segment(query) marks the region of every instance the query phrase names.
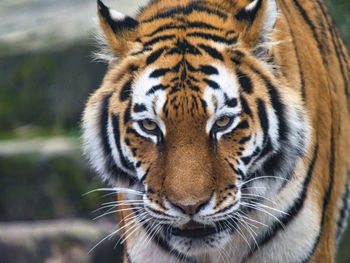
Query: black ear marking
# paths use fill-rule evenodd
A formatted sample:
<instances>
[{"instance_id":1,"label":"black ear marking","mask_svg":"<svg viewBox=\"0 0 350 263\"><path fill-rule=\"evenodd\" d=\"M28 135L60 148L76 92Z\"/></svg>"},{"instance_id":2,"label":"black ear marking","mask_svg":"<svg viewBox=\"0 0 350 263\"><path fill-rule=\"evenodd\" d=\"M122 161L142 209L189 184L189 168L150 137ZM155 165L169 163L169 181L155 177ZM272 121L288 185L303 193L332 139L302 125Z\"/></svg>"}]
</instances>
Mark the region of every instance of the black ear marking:
<instances>
[{"instance_id":1,"label":"black ear marking","mask_svg":"<svg viewBox=\"0 0 350 263\"><path fill-rule=\"evenodd\" d=\"M243 22L244 21L249 23L252 24L256 17L257 13L262 6L262 0L257 0L256 5L251 8L247 8L249 5L241 9L235 16L235 18L239 21ZM253 0L251 4L253 4L254 1Z\"/></svg>"},{"instance_id":2,"label":"black ear marking","mask_svg":"<svg viewBox=\"0 0 350 263\"><path fill-rule=\"evenodd\" d=\"M131 30L135 28L138 24L138 21L134 19L129 16L121 16L120 19L112 16L111 13L112 10L105 5L102 1L98 0L98 10L99 14L103 19L109 26L113 31L115 33L126 30Z\"/></svg>"}]
</instances>

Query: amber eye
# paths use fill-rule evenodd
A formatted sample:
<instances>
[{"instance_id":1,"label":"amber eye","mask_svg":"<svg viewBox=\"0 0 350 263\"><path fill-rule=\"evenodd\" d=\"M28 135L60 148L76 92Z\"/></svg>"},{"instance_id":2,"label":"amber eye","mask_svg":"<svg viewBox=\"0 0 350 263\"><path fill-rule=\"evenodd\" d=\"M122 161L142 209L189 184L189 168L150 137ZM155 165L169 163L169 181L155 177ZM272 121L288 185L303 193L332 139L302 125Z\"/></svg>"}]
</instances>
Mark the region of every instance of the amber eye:
<instances>
[{"instance_id":1,"label":"amber eye","mask_svg":"<svg viewBox=\"0 0 350 263\"><path fill-rule=\"evenodd\" d=\"M225 128L231 124L232 120L232 118L227 116L223 116L225 117L221 117L220 119L216 120L215 124L217 128L221 128L219 129Z\"/></svg>"},{"instance_id":2,"label":"amber eye","mask_svg":"<svg viewBox=\"0 0 350 263\"><path fill-rule=\"evenodd\" d=\"M147 131L151 131L151 132L156 130L158 127L156 123L148 119L144 119L146 120L142 120L141 123L142 127Z\"/></svg>"}]
</instances>

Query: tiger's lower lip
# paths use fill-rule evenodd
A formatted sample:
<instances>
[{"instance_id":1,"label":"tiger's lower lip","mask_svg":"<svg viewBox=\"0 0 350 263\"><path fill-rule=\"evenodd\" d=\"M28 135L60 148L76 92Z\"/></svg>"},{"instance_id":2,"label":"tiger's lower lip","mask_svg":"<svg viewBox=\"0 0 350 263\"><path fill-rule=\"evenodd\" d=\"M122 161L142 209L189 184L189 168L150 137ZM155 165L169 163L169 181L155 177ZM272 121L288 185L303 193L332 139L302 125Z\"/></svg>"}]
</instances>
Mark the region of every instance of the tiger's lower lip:
<instances>
[{"instance_id":1,"label":"tiger's lower lip","mask_svg":"<svg viewBox=\"0 0 350 263\"><path fill-rule=\"evenodd\" d=\"M218 232L214 227L211 227L207 226L209 227L194 228L190 229L186 229L172 228L171 233L176 236L186 237L193 238L202 238L207 236L212 235Z\"/></svg>"},{"instance_id":2,"label":"tiger's lower lip","mask_svg":"<svg viewBox=\"0 0 350 263\"><path fill-rule=\"evenodd\" d=\"M216 229L214 225L207 225L201 224L191 220L191 221L180 227L173 227L171 231L172 235L179 236L191 238L202 238L216 233L219 232L217 228Z\"/></svg>"}]
</instances>

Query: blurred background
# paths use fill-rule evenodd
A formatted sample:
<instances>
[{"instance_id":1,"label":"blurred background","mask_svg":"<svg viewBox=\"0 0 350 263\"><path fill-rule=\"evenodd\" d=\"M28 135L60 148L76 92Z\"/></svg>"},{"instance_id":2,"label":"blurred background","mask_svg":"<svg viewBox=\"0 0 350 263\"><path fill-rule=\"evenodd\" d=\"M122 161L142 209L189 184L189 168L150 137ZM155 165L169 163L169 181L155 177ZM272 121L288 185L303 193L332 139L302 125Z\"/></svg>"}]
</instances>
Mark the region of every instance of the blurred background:
<instances>
[{"instance_id":1,"label":"blurred background","mask_svg":"<svg viewBox=\"0 0 350 263\"><path fill-rule=\"evenodd\" d=\"M87 98L100 84L106 69L106 64L92 62L91 54L96 49L93 36L96 29L96 0L0 0L0 263L7 263L71 263L120 262L120 247L114 247L117 239L107 240L91 252L87 253L94 245L116 227L114 215L96 220L91 220L102 212L92 213L103 203L114 199L100 193L82 194L102 186L82 157L79 124L84 104ZM328 6L349 48L350 46L350 0L326 0ZM136 14L137 8L145 4L147 0L105 0L106 5L130 15ZM350 231L348 230L339 248L337 263L350 263Z\"/></svg>"}]
</instances>

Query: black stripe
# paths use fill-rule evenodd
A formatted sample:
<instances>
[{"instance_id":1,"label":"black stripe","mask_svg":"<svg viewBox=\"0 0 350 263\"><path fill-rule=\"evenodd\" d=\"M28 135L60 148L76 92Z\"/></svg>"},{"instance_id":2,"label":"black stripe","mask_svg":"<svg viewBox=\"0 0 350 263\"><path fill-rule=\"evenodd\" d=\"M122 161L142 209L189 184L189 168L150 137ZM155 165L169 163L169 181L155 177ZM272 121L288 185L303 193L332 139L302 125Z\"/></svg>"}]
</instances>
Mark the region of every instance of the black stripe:
<instances>
[{"instance_id":1,"label":"black stripe","mask_svg":"<svg viewBox=\"0 0 350 263\"><path fill-rule=\"evenodd\" d=\"M330 200L334 182L334 178L335 158L335 141L333 128L333 124L332 122L331 133L331 141L330 154L331 154L329 162L329 181L328 186L323 199L322 214L319 233L314 243L313 247L308 256L303 262L307 263L314 253L320 241L321 237L323 233L323 225L325 220L327 208L328 204Z\"/></svg>"},{"instance_id":2,"label":"black stripe","mask_svg":"<svg viewBox=\"0 0 350 263\"><path fill-rule=\"evenodd\" d=\"M145 47L150 46L156 43L163 41L170 40L176 38L176 35L165 35L157 37L156 37L148 41L143 43L143 44Z\"/></svg>"},{"instance_id":3,"label":"black stripe","mask_svg":"<svg viewBox=\"0 0 350 263\"><path fill-rule=\"evenodd\" d=\"M243 144L250 140L251 138L250 134L249 136L244 137L237 143L242 144Z\"/></svg>"},{"instance_id":4,"label":"black stripe","mask_svg":"<svg viewBox=\"0 0 350 263\"><path fill-rule=\"evenodd\" d=\"M99 12L105 21L110 27L113 31L114 33L118 33L120 31L126 30L130 30L134 28L138 25L138 22L132 18L128 16L121 20L117 20L112 19L110 15L109 8L102 3L103 2L99 0L98 3L99 8Z\"/></svg>"},{"instance_id":5,"label":"black stripe","mask_svg":"<svg viewBox=\"0 0 350 263\"><path fill-rule=\"evenodd\" d=\"M249 128L249 124L247 120L244 120L237 126L236 127L234 130L241 129L245 129Z\"/></svg>"},{"instance_id":6,"label":"black stripe","mask_svg":"<svg viewBox=\"0 0 350 263\"><path fill-rule=\"evenodd\" d=\"M148 65L152 63L158 59L162 54L164 52L165 48L160 48L162 49L159 49L153 52L147 57L146 61L146 65Z\"/></svg>"},{"instance_id":7,"label":"black stripe","mask_svg":"<svg viewBox=\"0 0 350 263\"><path fill-rule=\"evenodd\" d=\"M229 45L233 44L237 42L237 37L231 38L233 39L228 39L221 37L217 35L207 33L199 32L194 32L186 34L186 36L193 37L197 37L202 38L207 40L211 40L215 42L218 42L223 43Z\"/></svg>"},{"instance_id":8,"label":"black stripe","mask_svg":"<svg viewBox=\"0 0 350 263\"><path fill-rule=\"evenodd\" d=\"M158 33L171 29L182 29L182 30L186 29L185 25L177 25L173 23L168 23L170 24L166 24L159 27L153 31L152 32L152 33L146 35L147 37L151 37Z\"/></svg>"},{"instance_id":9,"label":"black stripe","mask_svg":"<svg viewBox=\"0 0 350 263\"><path fill-rule=\"evenodd\" d=\"M285 141L287 140L288 130L284 114L285 110L285 107L283 103L277 90L268 79L267 77L266 77L256 69L252 67L250 67L252 71L259 75L259 76L265 83L267 87L271 102L272 106L274 109L277 116L278 121L278 125L279 139Z\"/></svg>"},{"instance_id":10,"label":"black stripe","mask_svg":"<svg viewBox=\"0 0 350 263\"><path fill-rule=\"evenodd\" d=\"M226 158L225 159L225 160L233 171L237 174L238 171L237 170L231 162Z\"/></svg>"},{"instance_id":11,"label":"black stripe","mask_svg":"<svg viewBox=\"0 0 350 263\"><path fill-rule=\"evenodd\" d=\"M148 167L146 171L143 175L140 181L143 183L145 180L149 172L151 167Z\"/></svg>"},{"instance_id":12,"label":"black stripe","mask_svg":"<svg viewBox=\"0 0 350 263\"><path fill-rule=\"evenodd\" d=\"M236 51L232 51L231 54L235 56L230 58L233 63L237 66L239 66L241 63L242 58L245 56L244 53L240 52L242 51L234 50Z\"/></svg>"},{"instance_id":13,"label":"black stripe","mask_svg":"<svg viewBox=\"0 0 350 263\"><path fill-rule=\"evenodd\" d=\"M167 55L178 54L182 54L182 55L186 54L201 55L201 52L194 46L187 41L188 40L182 39L184 40L176 40L178 41L174 44L175 46L166 53Z\"/></svg>"},{"instance_id":14,"label":"black stripe","mask_svg":"<svg viewBox=\"0 0 350 263\"><path fill-rule=\"evenodd\" d=\"M248 165L251 160L252 157L250 156L244 156L246 157L241 157L241 162L242 160L244 164L247 165Z\"/></svg>"},{"instance_id":15,"label":"black stripe","mask_svg":"<svg viewBox=\"0 0 350 263\"><path fill-rule=\"evenodd\" d=\"M123 86L120 93L120 100L123 102L129 99L131 95L132 90L131 89L132 78L130 78Z\"/></svg>"},{"instance_id":16,"label":"black stripe","mask_svg":"<svg viewBox=\"0 0 350 263\"><path fill-rule=\"evenodd\" d=\"M202 22L189 22L186 26L186 27L191 28L200 28L204 29L215 30L222 31L222 29L221 29L210 24L209 24Z\"/></svg>"},{"instance_id":17,"label":"black stripe","mask_svg":"<svg viewBox=\"0 0 350 263\"><path fill-rule=\"evenodd\" d=\"M122 149L121 151L120 136L119 118L120 117L116 115L112 115L112 124L114 137L117 150L118 150L120 162L121 162L121 165L130 170L134 170L133 164L128 160L127 160L123 154Z\"/></svg>"},{"instance_id":18,"label":"black stripe","mask_svg":"<svg viewBox=\"0 0 350 263\"><path fill-rule=\"evenodd\" d=\"M208 112L207 111L207 104L205 100L204 102L204 100L200 98L200 100L204 113Z\"/></svg>"},{"instance_id":19,"label":"black stripe","mask_svg":"<svg viewBox=\"0 0 350 263\"><path fill-rule=\"evenodd\" d=\"M164 90L168 88L170 86L168 85L165 86L161 84L158 85L154 86L150 89L147 91L146 95L149 95L154 93L158 90Z\"/></svg>"},{"instance_id":20,"label":"black stripe","mask_svg":"<svg viewBox=\"0 0 350 263\"><path fill-rule=\"evenodd\" d=\"M209 65L201 65L199 69L199 71L207 75L216 75L218 74L218 70L214 67Z\"/></svg>"},{"instance_id":21,"label":"black stripe","mask_svg":"<svg viewBox=\"0 0 350 263\"><path fill-rule=\"evenodd\" d=\"M130 64L127 69L128 73L129 73L130 77L123 86L120 93L120 99L121 101L125 101L129 99L131 95L132 89L131 90L131 85L133 80L133 76L135 71L138 70L138 66L134 65L135 64ZM126 74L122 74L119 78L120 79Z\"/></svg>"},{"instance_id":22,"label":"black stripe","mask_svg":"<svg viewBox=\"0 0 350 263\"><path fill-rule=\"evenodd\" d=\"M246 100L243 96L240 96L240 100L242 107L244 113L245 113L251 117L252 117L252 113L248 104Z\"/></svg>"},{"instance_id":23,"label":"black stripe","mask_svg":"<svg viewBox=\"0 0 350 263\"><path fill-rule=\"evenodd\" d=\"M141 138L150 142L154 142L150 139L151 138L145 137L141 135L134 129L130 127L127 127L126 132L128 134L132 134L137 137L140 138Z\"/></svg>"},{"instance_id":24,"label":"black stripe","mask_svg":"<svg viewBox=\"0 0 350 263\"><path fill-rule=\"evenodd\" d=\"M204 6L199 2L193 2L191 3L185 7L179 6L173 8L167 11L158 13L150 18L141 21L141 23L147 23L152 22L159 19L173 17L177 14L181 14L188 15L195 11L197 12L201 12L209 14L213 14L225 20L227 19L227 14L224 13L220 11L216 8L214 9Z\"/></svg>"},{"instance_id":25,"label":"black stripe","mask_svg":"<svg viewBox=\"0 0 350 263\"><path fill-rule=\"evenodd\" d=\"M146 105L144 104L140 104L136 103L134 106L133 111L136 113L142 112L147 110Z\"/></svg>"},{"instance_id":26,"label":"black stripe","mask_svg":"<svg viewBox=\"0 0 350 263\"><path fill-rule=\"evenodd\" d=\"M312 32L314 38L317 44L319 50L321 54L322 60L324 65L326 65L328 64L326 58L325 60L324 47L320 41L317 34L315 25L312 22L308 16L307 13L300 4L297 0L292 0L299 11L301 15L310 28Z\"/></svg>"},{"instance_id":27,"label":"black stripe","mask_svg":"<svg viewBox=\"0 0 350 263\"><path fill-rule=\"evenodd\" d=\"M269 129L269 124L267 115L266 108L264 101L260 99L257 99L258 113L260 124L264 134L263 137L265 138L263 139L264 143L267 141L267 136L270 136L268 135Z\"/></svg>"},{"instance_id":28,"label":"black stripe","mask_svg":"<svg viewBox=\"0 0 350 263\"><path fill-rule=\"evenodd\" d=\"M166 24L159 27L150 33L151 34L146 35L147 37L151 37L158 33L168 30L175 29L180 30L184 30L188 28L197 28L213 30L217 30L222 31L222 29L219 29L219 28L209 24L201 22L188 22L190 23L180 24L182 25L177 25L173 23Z\"/></svg>"},{"instance_id":29,"label":"black stripe","mask_svg":"<svg viewBox=\"0 0 350 263\"><path fill-rule=\"evenodd\" d=\"M112 150L109 143L108 135L107 130L108 132L108 115L109 101L112 95L107 95L103 100L101 108L100 127L100 133L103 143L103 148L106 161L107 167L111 170L116 167L111 155Z\"/></svg>"},{"instance_id":30,"label":"black stripe","mask_svg":"<svg viewBox=\"0 0 350 263\"><path fill-rule=\"evenodd\" d=\"M190 83L188 83L189 86L188 87L192 90L196 92L199 92L200 90L201 89L197 86Z\"/></svg>"},{"instance_id":31,"label":"black stripe","mask_svg":"<svg viewBox=\"0 0 350 263\"><path fill-rule=\"evenodd\" d=\"M293 43L294 48L294 52L296 56L297 61L299 70L299 74L301 83L301 87L300 87L302 95L303 100L306 101L306 95L305 86L304 73L302 67L301 61L297 48L294 35L293 28L289 20L289 18L286 14L286 20L289 28ZM284 1L282 1L282 4L285 5L285 10L289 11L289 8L286 6ZM292 13L291 15L293 15Z\"/></svg>"},{"instance_id":32,"label":"black stripe","mask_svg":"<svg viewBox=\"0 0 350 263\"><path fill-rule=\"evenodd\" d=\"M198 82L196 83L201 82L199 80L194 77L190 75L187 77L194 82Z\"/></svg>"},{"instance_id":33,"label":"black stripe","mask_svg":"<svg viewBox=\"0 0 350 263\"><path fill-rule=\"evenodd\" d=\"M126 109L124 113L124 125L128 124L127 123L131 118L131 104L132 104L131 100L130 100Z\"/></svg>"},{"instance_id":34,"label":"black stripe","mask_svg":"<svg viewBox=\"0 0 350 263\"><path fill-rule=\"evenodd\" d=\"M279 231L283 230L283 226L287 226L299 213L303 207L307 194L308 187L312 177L315 164L318 154L318 143L316 143L313 154L312 160L309 165L309 170L308 168L307 174L302 185L302 188L298 196L293 200L293 205L289 207L285 214L280 218L279 217L280 222L276 221L267 231L264 231L264 234L256 238L258 246L255 245L255 243L251 245L251 249L249 253L245 256L243 262L244 262L254 253L260 248L265 245L275 237Z\"/></svg>"},{"instance_id":35,"label":"black stripe","mask_svg":"<svg viewBox=\"0 0 350 263\"><path fill-rule=\"evenodd\" d=\"M107 130L108 132L108 117L109 101L112 95L108 95L103 99L101 107L100 128L100 135L102 139L102 146L104 154L105 162L105 163L107 170L117 178L121 179L124 181L128 182L130 184L133 180L133 179L129 177L129 176L116 166L115 162L112 157L112 150L110 145Z\"/></svg>"},{"instance_id":36,"label":"black stripe","mask_svg":"<svg viewBox=\"0 0 350 263\"><path fill-rule=\"evenodd\" d=\"M244 92L251 94L253 91L252 83L250 78L245 74L238 70L237 69L237 74L240 85Z\"/></svg>"},{"instance_id":37,"label":"black stripe","mask_svg":"<svg viewBox=\"0 0 350 263\"><path fill-rule=\"evenodd\" d=\"M349 96L350 98L349 89L349 85L345 72L344 66L341 60L342 58L346 64L347 60L340 43L339 40L339 36L336 34L334 26L330 23L328 18L329 16L322 3L318 0L315 2L317 2L326 22L327 22L328 30L331 35L331 39L335 50L337 55L339 65L344 83L344 92L346 96L347 99L348 109L350 109L350 103ZM349 75L350 72L349 67L347 69Z\"/></svg>"},{"instance_id":38,"label":"black stripe","mask_svg":"<svg viewBox=\"0 0 350 263\"><path fill-rule=\"evenodd\" d=\"M211 47L207 45L201 44L198 46L202 49L209 55L213 58L218 59L222 61L224 61L224 59L221 53L214 48Z\"/></svg>"},{"instance_id":39,"label":"black stripe","mask_svg":"<svg viewBox=\"0 0 350 263\"><path fill-rule=\"evenodd\" d=\"M284 114L285 110L284 111L285 107L283 104L279 94L278 93L275 87L269 82L267 82L268 91L270 96L271 102L277 116L278 122L278 128L279 136L280 140L286 141L288 132L287 126Z\"/></svg>"},{"instance_id":40,"label":"black stripe","mask_svg":"<svg viewBox=\"0 0 350 263\"><path fill-rule=\"evenodd\" d=\"M155 70L150 74L151 79L152 78L157 78L163 76L167 73L171 71L171 69L167 68L163 68Z\"/></svg>"},{"instance_id":41,"label":"black stripe","mask_svg":"<svg viewBox=\"0 0 350 263\"><path fill-rule=\"evenodd\" d=\"M204 82L208 84L211 88L216 89L220 89L220 86L214 81L207 79L203 79Z\"/></svg>"},{"instance_id":42,"label":"black stripe","mask_svg":"<svg viewBox=\"0 0 350 263\"><path fill-rule=\"evenodd\" d=\"M262 0L259 0L255 7L251 10L246 10L246 8L245 7L238 12L235 16L235 18L239 21L247 21L252 24L255 19L258 11L261 8L262 4Z\"/></svg>"},{"instance_id":43,"label":"black stripe","mask_svg":"<svg viewBox=\"0 0 350 263\"><path fill-rule=\"evenodd\" d=\"M238 102L236 98L232 98L230 99L226 98L225 100L225 104L227 107L231 107L233 108L237 106Z\"/></svg>"},{"instance_id":44,"label":"black stripe","mask_svg":"<svg viewBox=\"0 0 350 263\"><path fill-rule=\"evenodd\" d=\"M261 158L265 156L273 151L273 148L271 143L271 139L269 133L269 123L265 104L261 99L257 99L258 109L258 114L261 127L263 131L263 148L259 156ZM276 167L277 166L266 166L271 169L272 169ZM269 165L271 161L269 159Z\"/></svg>"}]
</instances>

